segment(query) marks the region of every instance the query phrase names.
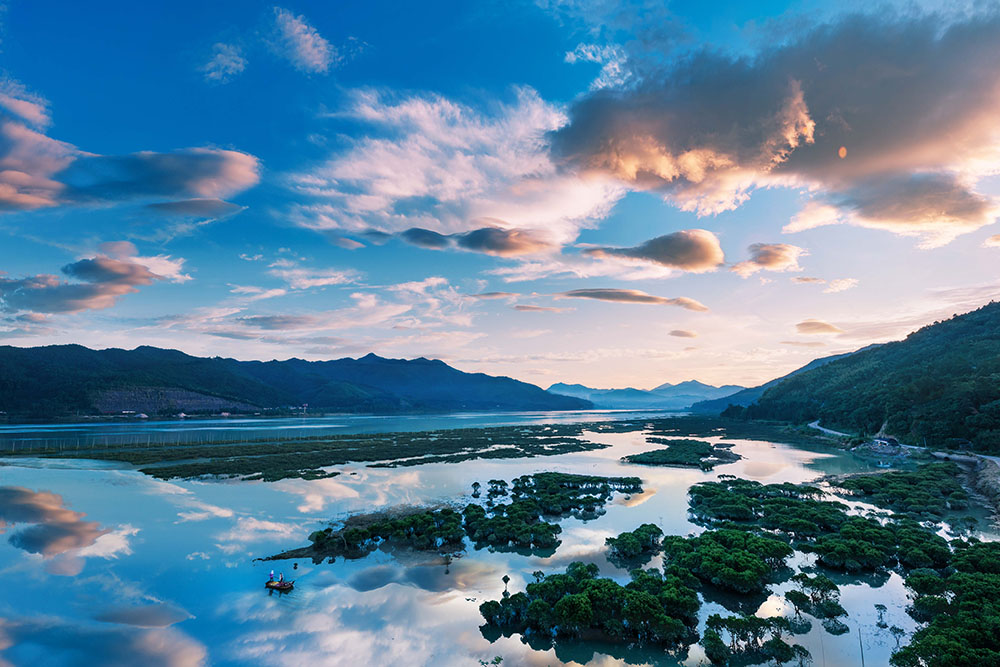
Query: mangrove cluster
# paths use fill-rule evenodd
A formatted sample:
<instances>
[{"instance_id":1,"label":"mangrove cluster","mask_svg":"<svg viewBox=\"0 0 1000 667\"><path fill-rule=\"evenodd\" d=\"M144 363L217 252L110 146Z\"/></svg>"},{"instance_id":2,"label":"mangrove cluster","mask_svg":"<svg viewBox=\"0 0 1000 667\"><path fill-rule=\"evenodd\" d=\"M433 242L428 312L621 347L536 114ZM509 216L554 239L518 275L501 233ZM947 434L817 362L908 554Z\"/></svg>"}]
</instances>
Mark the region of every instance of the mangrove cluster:
<instances>
[{"instance_id":1,"label":"mangrove cluster","mask_svg":"<svg viewBox=\"0 0 1000 667\"><path fill-rule=\"evenodd\" d=\"M697 594L680 573L638 569L631 571L631 581L624 586L608 578L599 578L597 565L574 562L569 565L565 572L547 575L536 573L536 581L527 585L525 591L482 603L479 609L488 626L503 630L541 638L576 637L584 633L615 641L628 640L669 647L694 640L698 620L697 613L701 605Z\"/></svg>"},{"instance_id":2,"label":"mangrove cluster","mask_svg":"<svg viewBox=\"0 0 1000 667\"><path fill-rule=\"evenodd\" d=\"M647 465L659 465L689 467L696 467L706 471L711 470L715 465L739 460L740 456L732 452L729 444L717 446L705 441L686 439L669 439L652 437L647 439L649 443L666 445L665 448L648 451L623 457L623 461L631 463Z\"/></svg>"},{"instance_id":3,"label":"mangrove cluster","mask_svg":"<svg viewBox=\"0 0 1000 667\"><path fill-rule=\"evenodd\" d=\"M615 493L637 493L642 491L641 479L633 477L605 477L554 472L544 472L515 478L510 485L504 480L489 480L486 504L469 503L460 513L451 509L429 509L398 512L394 515L376 514L351 517L339 531L330 526L310 534L311 546L286 552L272 558L310 557L316 560L339 557L360 558L383 545L421 550L460 551L464 549L464 539L467 535L477 548L512 549L550 551L559 545L560 525L546 521L545 517L563 517L576 513L583 518L596 514ZM475 482L473 496L480 496L481 483ZM509 502L495 502L503 498Z\"/></svg>"}]
</instances>

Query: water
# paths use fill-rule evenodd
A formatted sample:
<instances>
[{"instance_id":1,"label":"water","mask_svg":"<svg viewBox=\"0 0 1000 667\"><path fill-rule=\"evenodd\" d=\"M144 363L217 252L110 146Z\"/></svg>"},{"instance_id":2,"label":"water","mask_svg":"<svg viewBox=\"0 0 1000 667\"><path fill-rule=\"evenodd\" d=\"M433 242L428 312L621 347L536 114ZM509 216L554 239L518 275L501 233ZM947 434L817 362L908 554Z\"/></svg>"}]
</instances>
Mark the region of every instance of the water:
<instances>
[{"instance_id":1,"label":"water","mask_svg":"<svg viewBox=\"0 0 1000 667\"><path fill-rule=\"evenodd\" d=\"M0 424L0 452L20 452L51 448L70 450L107 446L111 447L187 443L220 443L247 442L262 439L282 439L347 434L408 432L440 429L529 424L594 422L650 417L661 417L681 413L660 411L588 410L584 411L532 412L496 412L396 415L350 415L268 418L263 417L203 418L151 420L134 417L106 420L51 424Z\"/></svg>"},{"instance_id":2,"label":"water","mask_svg":"<svg viewBox=\"0 0 1000 667\"><path fill-rule=\"evenodd\" d=\"M489 643L480 632L479 603L501 596L503 575L510 575L510 591L522 590L534 570L559 571L574 559L596 562L604 575L624 582L628 575L606 561L604 539L645 522L658 523L666 533L685 534L702 530L687 521L686 490L692 484L726 473L768 482L805 482L821 475L869 469L869 465L843 452L806 449L761 442L738 441L733 449L745 459L709 471L626 465L619 457L649 448L640 433L587 434L610 449L531 459L462 462L391 469L346 465L337 478L275 482L157 481L132 470L92 462L7 459L0 468L0 509L6 515L6 538L0 544L0 575L7 584L0 602L0 657L16 665L95 664L469 665L503 655L505 665L699 664L703 654L696 645L681 662L657 650L590 643L569 644L545 651L533 651L516 636ZM401 504L467 502L471 482L546 471L641 476L646 491L630 498L616 496L604 515L592 521L563 520L562 546L549 558L471 550L447 566L437 556L418 554L394 556L378 551L361 560L314 565L310 561L255 563L253 559L307 543L306 535L331 519ZM848 635L827 635L816 621L810 634L795 638L812 651L815 665L860 665L859 627L867 665L885 665L896 641L875 627L875 603L887 604L886 623L912 630L901 579L894 574L881 580L842 579L843 603L850 613ZM271 567L297 583L289 595L269 594L262 586ZM771 597L760 600L760 613L790 613L778 595L788 586L778 586ZM702 609L702 617L726 610L711 595ZM441 417L430 417L421 428L441 428ZM469 419L452 419L450 425L469 425Z\"/></svg>"}]
</instances>

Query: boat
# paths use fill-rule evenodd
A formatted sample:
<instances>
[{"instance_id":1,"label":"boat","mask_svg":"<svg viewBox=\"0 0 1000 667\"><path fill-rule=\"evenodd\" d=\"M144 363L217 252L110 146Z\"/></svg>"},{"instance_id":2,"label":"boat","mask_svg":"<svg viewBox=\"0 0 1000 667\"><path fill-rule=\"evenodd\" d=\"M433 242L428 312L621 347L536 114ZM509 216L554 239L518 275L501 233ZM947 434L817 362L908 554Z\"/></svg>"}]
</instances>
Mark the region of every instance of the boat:
<instances>
[{"instance_id":1,"label":"boat","mask_svg":"<svg viewBox=\"0 0 1000 667\"><path fill-rule=\"evenodd\" d=\"M272 590L276 590L282 592L286 592L292 590L294 586L294 581L284 581L273 580L266 582L265 587Z\"/></svg>"}]
</instances>

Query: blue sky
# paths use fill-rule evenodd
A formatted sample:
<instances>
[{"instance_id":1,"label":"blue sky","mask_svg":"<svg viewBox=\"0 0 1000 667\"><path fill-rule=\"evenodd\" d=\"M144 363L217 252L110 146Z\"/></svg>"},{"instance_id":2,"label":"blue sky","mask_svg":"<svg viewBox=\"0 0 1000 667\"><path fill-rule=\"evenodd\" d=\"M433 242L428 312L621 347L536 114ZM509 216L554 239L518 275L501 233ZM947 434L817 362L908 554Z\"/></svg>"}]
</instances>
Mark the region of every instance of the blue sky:
<instances>
[{"instance_id":1,"label":"blue sky","mask_svg":"<svg viewBox=\"0 0 1000 667\"><path fill-rule=\"evenodd\" d=\"M160 345L198 354L267 359L357 356L438 357L464 370L507 375L546 386L556 381L643 387L695 378L708 382L752 384L775 377L814 358L900 337L913 329L996 297L1000 179L1000 18L976 5L785 2L713 4L546 0L504 3L12 2L0 15L0 342L19 346L74 342L94 347Z\"/></svg>"}]
</instances>

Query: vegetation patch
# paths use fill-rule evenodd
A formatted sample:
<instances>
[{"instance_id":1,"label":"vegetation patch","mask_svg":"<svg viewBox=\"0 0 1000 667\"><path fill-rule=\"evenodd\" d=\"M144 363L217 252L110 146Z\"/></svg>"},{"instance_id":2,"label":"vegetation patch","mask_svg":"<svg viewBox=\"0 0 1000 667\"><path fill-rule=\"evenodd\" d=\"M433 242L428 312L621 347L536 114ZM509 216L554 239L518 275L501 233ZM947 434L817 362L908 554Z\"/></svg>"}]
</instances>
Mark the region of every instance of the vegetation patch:
<instances>
[{"instance_id":1,"label":"vegetation patch","mask_svg":"<svg viewBox=\"0 0 1000 667\"><path fill-rule=\"evenodd\" d=\"M653 524L643 524L633 531L622 533L616 537L606 538L606 544L609 548L608 555L610 561L617 565L628 564L641 565L647 563L651 557L660 551L663 532L659 527Z\"/></svg>"},{"instance_id":2,"label":"vegetation patch","mask_svg":"<svg viewBox=\"0 0 1000 667\"><path fill-rule=\"evenodd\" d=\"M763 592L774 571L784 567L786 559L792 555L793 549L785 542L746 531L729 529L709 531L694 537L667 536L662 543L665 562L692 573L702 581L722 589L740 593Z\"/></svg>"},{"instance_id":3,"label":"vegetation patch","mask_svg":"<svg viewBox=\"0 0 1000 667\"><path fill-rule=\"evenodd\" d=\"M647 442L667 445L666 448L649 451L623 457L623 461L636 464L692 467L696 467L706 471L711 470L716 465L735 461L742 458L730 450L731 445L725 445L717 446L705 441L682 439L673 440L661 438L649 438Z\"/></svg>"},{"instance_id":4,"label":"vegetation patch","mask_svg":"<svg viewBox=\"0 0 1000 667\"><path fill-rule=\"evenodd\" d=\"M921 520L928 519L937 520L951 510L960 510L968 507L968 495L958 481L960 470L953 462L927 464L913 471L894 471L881 474L852 476L831 482L837 487L849 492L867 502Z\"/></svg>"},{"instance_id":5,"label":"vegetation patch","mask_svg":"<svg viewBox=\"0 0 1000 667\"><path fill-rule=\"evenodd\" d=\"M744 615L724 617L714 613L707 619L705 632L700 642L705 651L706 656L713 665L727 665L737 661L741 664L752 664L773 661L779 665L795 661L804 664L810 660L810 653L803 646L786 642L783 636L792 632L792 625L789 620L783 617L762 618L751 615Z\"/></svg>"},{"instance_id":6,"label":"vegetation patch","mask_svg":"<svg viewBox=\"0 0 1000 667\"><path fill-rule=\"evenodd\" d=\"M636 493L643 491L640 479L633 477L604 477L552 472L517 477L510 486L505 480L490 480L485 506L470 502L461 513L450 509L404 510L391 513L361 515L347 519L342 529L336 531L331 527L310 534L312 545L275 555L273 559L309 557L318 562L326 558L361 558L381 546L453 552L464 550L464 539L467 535L478 548L550 551L559 545L560 525L544 521L543 516L559 517L577 513L581 516L596 515L615 492ZM477 481L473 486L475 496L479 497L481 484ZM495 499L509 497L510 502L496 504Z\"/></svg>"},{"instance_id":7,"label":"vegetation patch","mask_svg":"<svg viewBox=\"0 0 1000 667\"><path fill-rule=\"evenodd\" d=\"M928 624L914 633L908 645L896 651L890 661L896 667L937 667L995 665L1000 664L1000 597L1000 544L969 541L958 546L951 564L954 569L950 574L927 570L914 571L906 580L906 584L915 594L910 611L911 615Z\"/></svg>"},{"instance_id":8,"label":"vegetation patch","mask_svg":"<svg viewBox=\"0 0 1000 667\"><path fill-rule=\"evenodd\" d=\"M526 458L600 449L607 446L582 439L584 424L543 424L415 432L308 437L275 441L264 439L247 442L210 445L195 443L87 450L36 452L32 455L115 460L141 466L142 472L161 479L189 478L205 476L234 477L251 480L275 481L287 478L315 479L335 476L339 472L324 469L349 463L367 463L373 467L411 466L439 462L456 462L475 459Z\"/></svg>"},{"instance_id":9,"label":"vegetation patch","mask_svg":"<svg viewBox=\"0 0 1000 667\"><path fill-rule=\"evenodd\" d=\"M632 570L630 582L624 586L610 579L597 577L597 565L574 562L564 572L546 576L536 572L536 581L527 585L525 592L510 595L505 591L501 600L491 600L480 604L480 612L485 620L484 635L489 628L550 640L563 637L585 637L615 641L631 641L670 647L695 640L700 602L696 592L676 573L665 574L657 570Z\"/></svg>"}]
</instances>

